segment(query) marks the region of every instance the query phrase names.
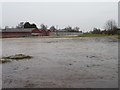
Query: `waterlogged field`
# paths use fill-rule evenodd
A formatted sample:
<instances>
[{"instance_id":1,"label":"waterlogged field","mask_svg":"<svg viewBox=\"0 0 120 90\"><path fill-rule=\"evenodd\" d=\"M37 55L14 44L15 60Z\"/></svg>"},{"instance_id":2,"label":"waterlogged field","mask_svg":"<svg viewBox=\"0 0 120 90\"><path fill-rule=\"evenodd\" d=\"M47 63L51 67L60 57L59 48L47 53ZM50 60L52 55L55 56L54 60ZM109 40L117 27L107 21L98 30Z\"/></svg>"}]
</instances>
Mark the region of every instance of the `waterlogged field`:
<instances>
[{"instance_id":1,"label":"waterlogged field","mask_svg":"<svg viewBox=\"0 0 120 90\"><path fill-rule=\"evenodd\" d=\"M78 38L6 38L2 40L2 52L3 56L6 56L18 54L23 54L32 56L33 58L29 59L19 60L18 61L14 60L12 62L4 63L2 66L2 84L3 88L34 88L117 88L118 86L118 42L110 38L112 37L80 37Z\"/></svg>"}]
</instances>

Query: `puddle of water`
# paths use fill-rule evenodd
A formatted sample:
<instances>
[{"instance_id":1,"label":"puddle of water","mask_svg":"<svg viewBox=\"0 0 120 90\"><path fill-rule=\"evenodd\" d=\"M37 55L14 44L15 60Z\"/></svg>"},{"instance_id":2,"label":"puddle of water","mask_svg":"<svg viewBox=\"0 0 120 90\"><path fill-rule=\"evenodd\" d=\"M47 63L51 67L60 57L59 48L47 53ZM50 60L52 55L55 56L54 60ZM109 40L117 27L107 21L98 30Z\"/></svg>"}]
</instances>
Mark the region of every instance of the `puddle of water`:
<instances>
[{"instance_id":1,"label":"puddle of water","mask_svg":"<svg viewBox=\"0 0 120 90\"><path fill-rule=\"evenodd\" d=\"M23 54L33 56L33 58L29 60L15 61L8 63L3 64L2 69L2 81L3 87L7 88L8 87L33 87L37 88L44 87L42 88L49 87L63 87L63 88L67 87L71 87L86 88L86 86L92 88L101 88L99 87L113 88L118 87L118 67L118 57L118 43L116 42L109 42L108 39L104 38L80 38L72 39L66 38L68 39L62 38L12 38L2 39L2 48L3 50L1 55L6 56L18 54Z\"/></svg>"}]
</instances>

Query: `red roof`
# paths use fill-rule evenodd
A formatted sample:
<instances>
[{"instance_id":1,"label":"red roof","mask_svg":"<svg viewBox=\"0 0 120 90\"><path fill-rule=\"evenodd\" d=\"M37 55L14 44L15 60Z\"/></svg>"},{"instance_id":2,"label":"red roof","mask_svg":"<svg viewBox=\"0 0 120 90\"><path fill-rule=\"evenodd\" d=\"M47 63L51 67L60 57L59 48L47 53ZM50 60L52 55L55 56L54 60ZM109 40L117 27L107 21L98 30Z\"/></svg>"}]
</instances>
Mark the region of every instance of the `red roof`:
<instances>
[{"instance_id":1,"label":"red roof","mask_svg":"<svg viewBox=\"0 0 120 90\"><path fill-rule=\"evenodd\" d=\"M34 29L33 28L32 33L40 33L40 30L38 29Z\"/></svg>"}]
</instances>

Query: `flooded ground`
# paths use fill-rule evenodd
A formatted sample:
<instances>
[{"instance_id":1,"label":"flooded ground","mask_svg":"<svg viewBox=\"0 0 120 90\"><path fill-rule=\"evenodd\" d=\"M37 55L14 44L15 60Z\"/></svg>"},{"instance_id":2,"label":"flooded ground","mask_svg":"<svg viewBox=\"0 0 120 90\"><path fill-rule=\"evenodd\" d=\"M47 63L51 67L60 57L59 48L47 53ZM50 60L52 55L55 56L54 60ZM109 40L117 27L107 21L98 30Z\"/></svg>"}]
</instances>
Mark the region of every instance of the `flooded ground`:
<instances>
[{"instance_id":1,"label":"flooded ground","mask_svg":"<svg viewBox=\"0 0 120 90\"><path fill-rule=\"evenodd\" d=\"M7 38L2 40L2 45L3 53L2 51L3 56L6 56L18 54L23 54L32 56L34 58L27 60L13 61L2 65L2 84L3 88L24 88L22 87L29 88L81 88L117 88L118 86L118 42L112 40L111 37L82 37L78 38Z\"/></svg>"}]
</instances>

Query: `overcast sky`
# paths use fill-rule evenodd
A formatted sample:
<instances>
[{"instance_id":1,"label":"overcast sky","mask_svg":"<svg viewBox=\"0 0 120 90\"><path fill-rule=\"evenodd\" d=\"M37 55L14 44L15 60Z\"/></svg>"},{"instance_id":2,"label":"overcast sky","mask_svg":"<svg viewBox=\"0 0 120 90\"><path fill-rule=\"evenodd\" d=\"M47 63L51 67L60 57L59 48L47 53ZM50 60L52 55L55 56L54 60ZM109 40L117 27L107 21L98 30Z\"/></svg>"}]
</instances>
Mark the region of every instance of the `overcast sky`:
<instances>
[{"instance_id":1,"label":"overcast sky","mask_svg":"<svg viewBox=\"0 0 120 90\"><path fill-rule=\"evenodd\" d=\"M91 30L95 27L99 28L103 28L106 21L110 19L114 19L117 23L118 17L118 3L116 2L35 2L37 3L25 2L20 3L14 2L7 3L9 2L5 3L2 3L2 26L14 26L14 27L20 22L25 22L27 21L31 23L35 23L39 28L40 26L40 24L45 24L49 27L53 25L56 26L57 24L59 28L63 28L67 26L71 26L73 27L77 26L81 28L81 30L86 31Z\"/></svg>"}]
</instances>

